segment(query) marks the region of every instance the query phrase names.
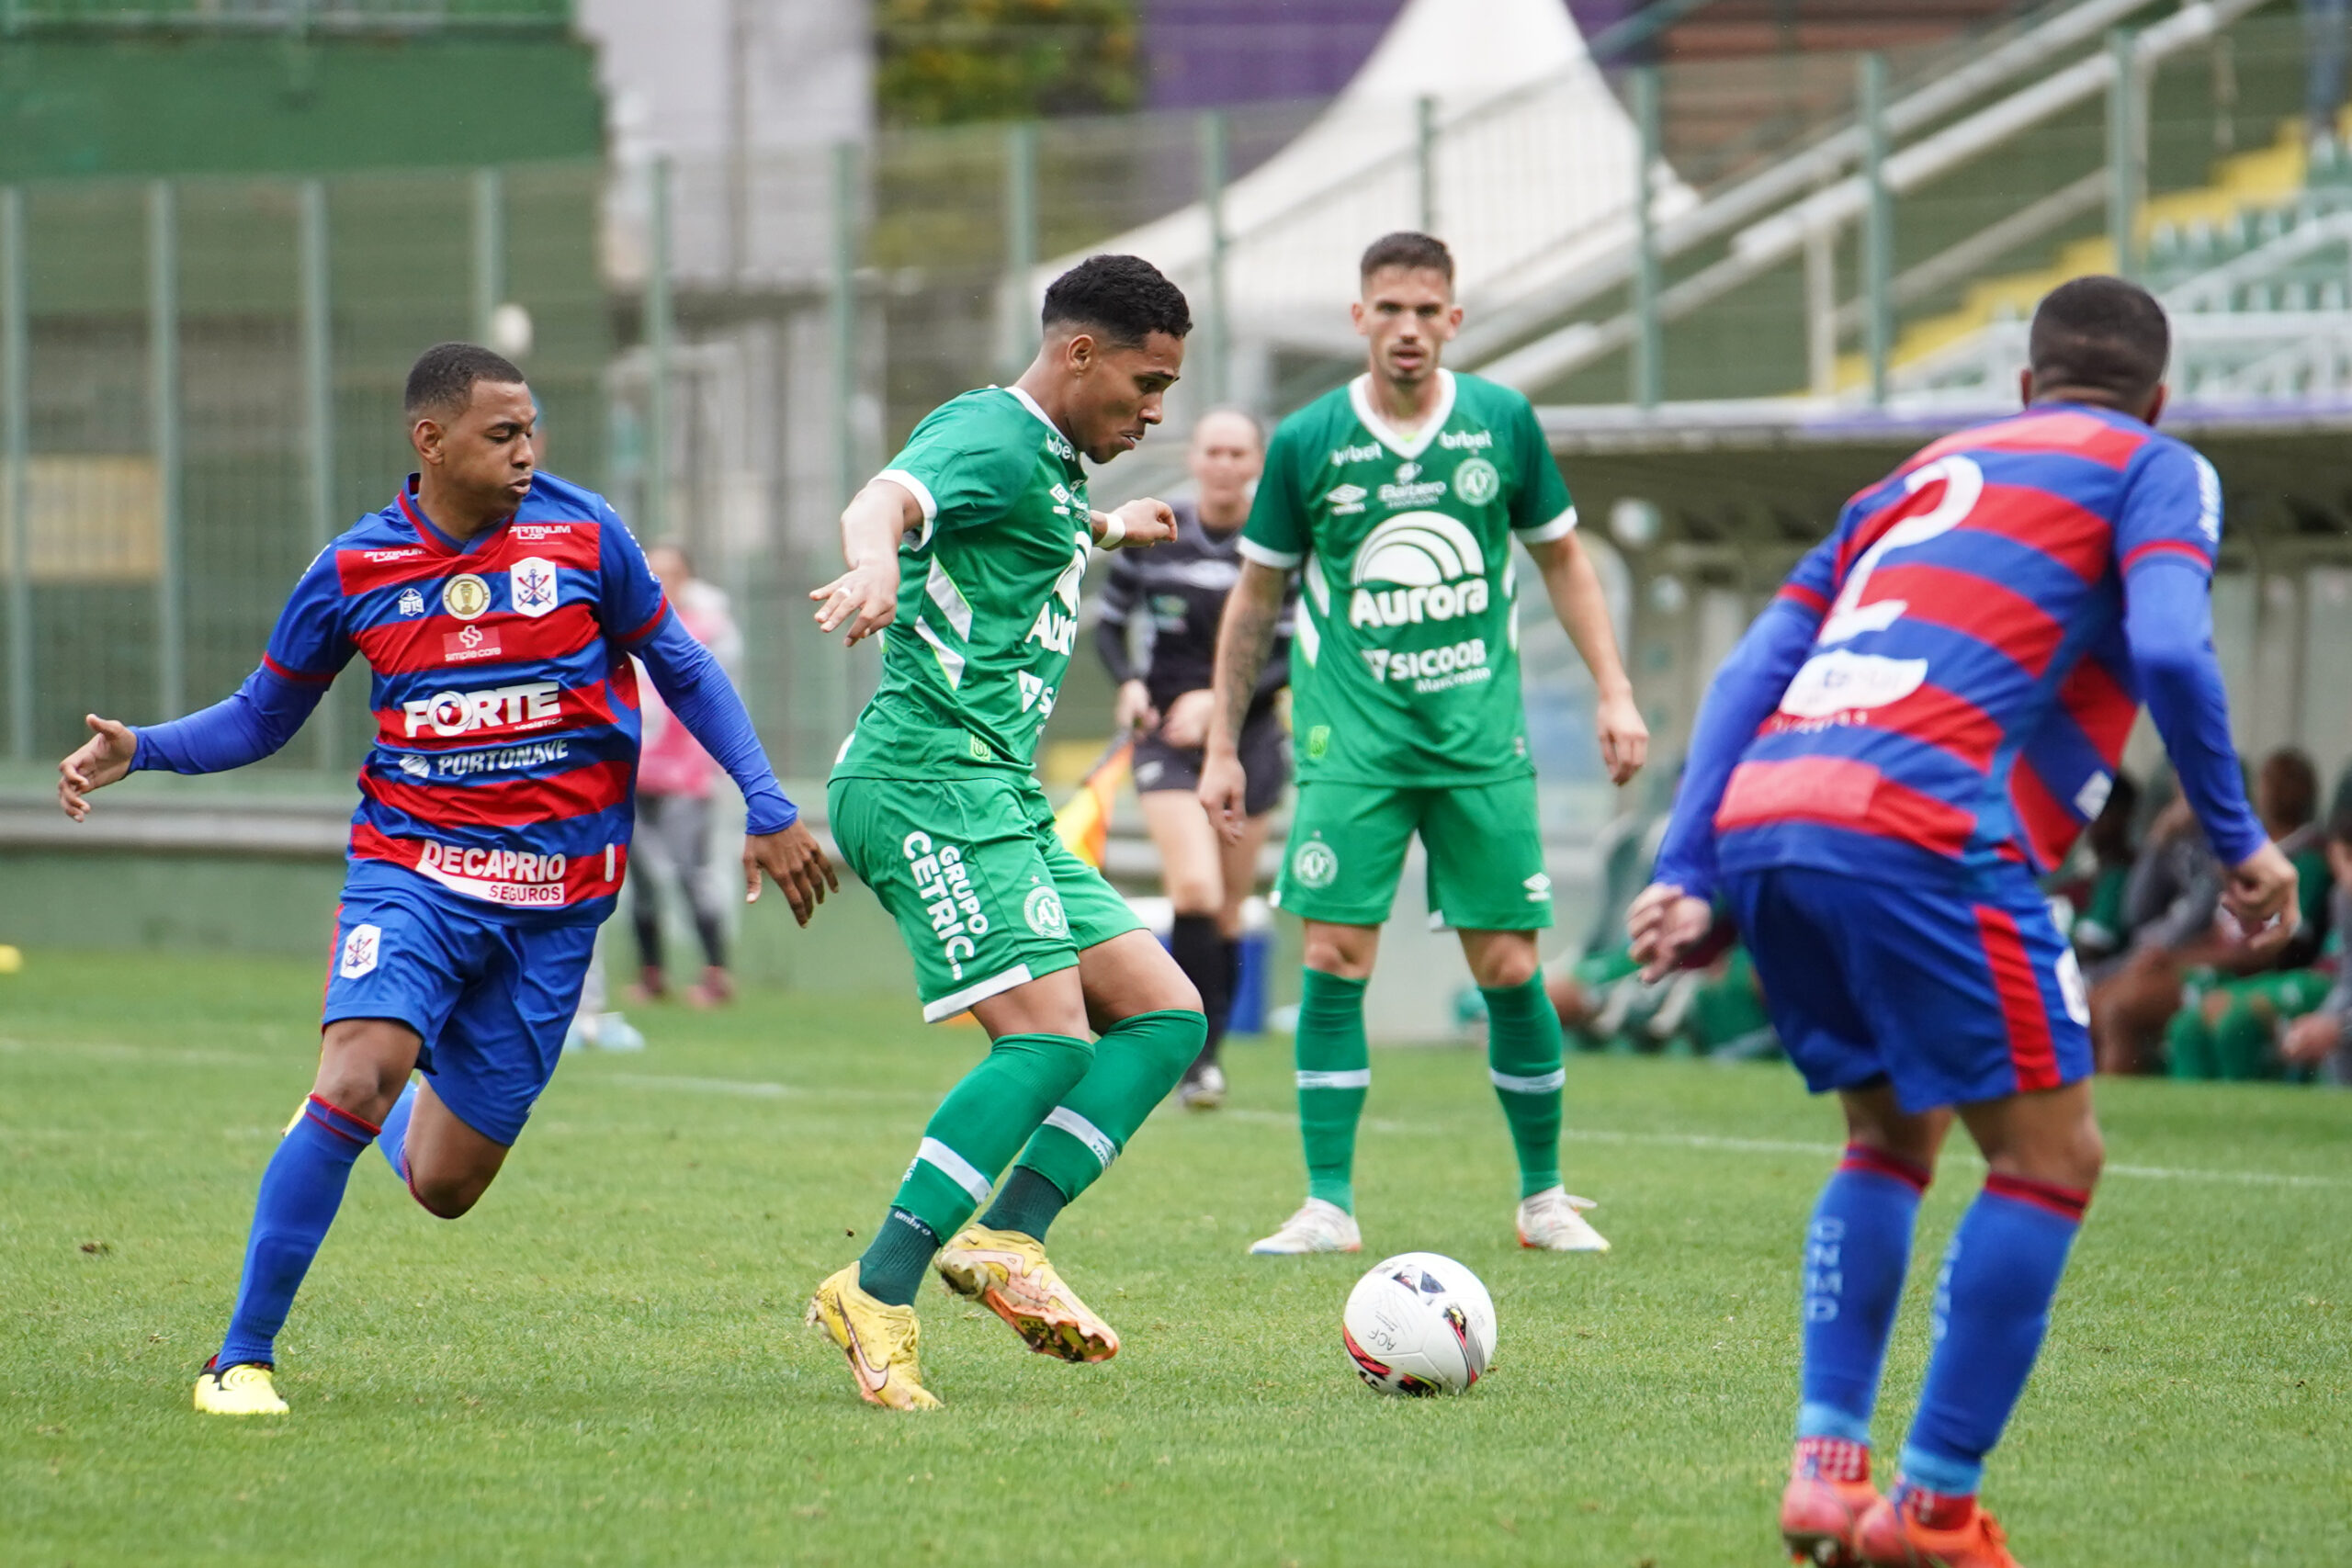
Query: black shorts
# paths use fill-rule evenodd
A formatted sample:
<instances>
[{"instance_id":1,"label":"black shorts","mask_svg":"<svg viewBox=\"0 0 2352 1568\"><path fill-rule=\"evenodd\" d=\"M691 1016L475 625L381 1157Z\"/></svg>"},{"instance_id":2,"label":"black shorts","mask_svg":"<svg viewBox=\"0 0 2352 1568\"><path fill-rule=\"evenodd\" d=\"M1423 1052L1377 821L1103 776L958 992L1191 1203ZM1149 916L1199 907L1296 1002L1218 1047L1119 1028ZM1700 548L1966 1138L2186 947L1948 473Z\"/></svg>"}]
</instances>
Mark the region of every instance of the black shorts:
<instances>
[{"instance_id":1,"label":"black shorts","mask_svg":"<svg viewBox=\"0 0 2352 1568\"><path fill-rule=\"evenodd\" d=\"M1245 813L1251 817L1264 815L1276 805L1290 776L1290 738L1278 717L1270 711L1246 724L1237 748L1246 773ZM1203 750L1172 747L1151 733L1137 739L1132 761L1137 793L1170 791L1192 792L1198 787Z\"/></svg>"}]
</instances>

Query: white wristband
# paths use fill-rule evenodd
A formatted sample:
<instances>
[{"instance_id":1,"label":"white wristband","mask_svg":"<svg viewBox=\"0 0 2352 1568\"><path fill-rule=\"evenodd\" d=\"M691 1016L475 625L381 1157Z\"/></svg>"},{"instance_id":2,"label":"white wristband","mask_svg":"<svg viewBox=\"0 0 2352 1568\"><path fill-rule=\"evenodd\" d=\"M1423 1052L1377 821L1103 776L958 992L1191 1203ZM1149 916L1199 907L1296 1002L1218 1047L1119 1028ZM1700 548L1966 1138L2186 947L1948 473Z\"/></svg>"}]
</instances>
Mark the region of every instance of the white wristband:
<instances>
[{"instance_id":1,"label":"white wristband","mask_svg":"<svg viewBox=\"0 0 2352 1568\"><path fill-rule=\"evenodd\" d=\"M1119 548L1127 535L1124 519L1115 513L1102 514L1104 518L1104 526L1102 534L1097 542L1099 547L1105 550Z\"/></svg>"}]
</instances>

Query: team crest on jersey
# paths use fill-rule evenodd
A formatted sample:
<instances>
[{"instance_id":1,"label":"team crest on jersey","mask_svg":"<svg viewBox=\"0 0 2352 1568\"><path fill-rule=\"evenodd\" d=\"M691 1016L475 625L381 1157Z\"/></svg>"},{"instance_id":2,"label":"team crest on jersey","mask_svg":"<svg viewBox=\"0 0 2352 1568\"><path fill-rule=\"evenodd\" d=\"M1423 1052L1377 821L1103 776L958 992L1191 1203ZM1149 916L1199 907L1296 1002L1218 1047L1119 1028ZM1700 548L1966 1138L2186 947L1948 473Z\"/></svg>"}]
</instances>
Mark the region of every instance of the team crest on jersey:
<instances>
[{"instance_id":1,"label":"team crest on jersey","mask_svg":"<svg viewBox=\"0 0 2352 1568\"><path fill-rule=\"evenodd\" d=\"M1023 917L1033 932L1048 938L1065 936L1069 930L1066 911L1057 890L1051 886L1041 886L1032 888L1024 899Z\"/></svg>"},{"instance_id":2,"label":"team crest on jersey","mask_svg":"<svg viewBox=\"0 0 2352 1568\"><path fill-rule=\"evenodd\" d=\"M1300 846L1292 860L1291 873L1300 886L1312 891L1329 888L1336 879L1339 869L1339 860L1335 851L1321 840L1316 838Z\"/></svg>"},{"instance_id":3,"label":"team crest on jersey","mask_svg":"<svg viewBox=\"0 0 2352 1568\"><path fill-rule=\"evenodd\" d=\"M424 601L421 592L413 587L401 592L397 602L397 611L402 617L415 617L423 615L424 611Z\"/></svg>"},{"instance_id":4,"label":"team crest on jersey","mask_svg":"<svg viewBox=\"0 0 2352 1568\"><path fill-rule=\"evenodd\" d=\"M491 594L486 581L478 574L465 573L447 580L443 588L441 596L444 612L458 619L469 621L481 617L491 607Z\"/></svg>"},{"instance_id":5,"label":"team crest on jersey","mask_svg":"<svg viewBox=\"0 0 2352 1568\"><path fill-rule=\"evenodd\" d=\"M1495 498L1500 489L1499 475L1494 465L1486 458L1474 457L1462 462L1455 469L1453 481L1454 491L1464 502L1472 505L1485 505Z\"/></svg>"},{"instance_id":6,"label":"team crest on jersey","mask_svg":"<svg viewBox=\"0 0 2352 1568\"><path fill-rule=\"evenodd\" d=\"M351 928L345 936L341 949L339 973L342 977L356 979L363 977L376 969L380 959L381 935L379 927L371 923L363 923Z\"/></svg>"},{"instance_id":7,"label":"team crest on jersey","mask_svg":"<svg viewBox=\"0 0 2352 1568\"><path fill-rule=\"evenodd\" d=\"M531 617L544 616L558 605L559 580L554 564L542 558L531 557L514 563L509 571L511 603L515 613Z\"/></svg>"}]
</instances>

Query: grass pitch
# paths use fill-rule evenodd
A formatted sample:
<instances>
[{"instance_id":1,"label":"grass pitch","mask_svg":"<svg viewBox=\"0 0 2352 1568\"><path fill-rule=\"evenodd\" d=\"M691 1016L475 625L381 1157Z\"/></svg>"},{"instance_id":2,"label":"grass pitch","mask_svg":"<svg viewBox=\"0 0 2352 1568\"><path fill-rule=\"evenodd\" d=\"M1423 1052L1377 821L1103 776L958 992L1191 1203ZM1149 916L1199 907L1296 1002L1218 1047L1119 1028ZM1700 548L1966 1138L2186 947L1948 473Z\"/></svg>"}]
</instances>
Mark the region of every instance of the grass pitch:
<instances>
[{"instance_id":1,"label":"grass pitch","mask_svg":"<svg viewBox=\"0 0 2352 1568\"><path fill-rule=\"evenodd\" d=\"M1126 1338L1115 1361L1075 1368L1026 1354L997 1321L927 1291L925 1366L949 1410L910 1419L861 1405L832 1350L800 1326L807 1290L863 1245L935 1100L981 1048L977 1030L922 1028L909 1005L755 995L721 1016L646 1010L650 1053L568 1062L497 1187L463 1223L429 1220L370 1152L279 1346L291 1418L235 1422L196 1417L188 1389L223 1327L257 1176L311 1072L318 974L309 964L35 954L0 990L0 1558L10 1564L419 1562L449 1563L1597 1564L1647 1568L1769 1563L1793 1392L1797 1241L1837 1130L1784 1068L1583 1058L1570 1064L1568 1170L1616 1250L1601 1258L1524 1255L1512 1243L1510 1147L1477 1057L1459 1051L1381 1052L1360 1156L1363 1258L1251 1260L1242 1249L1292 1207L1299 1182L1284 1048L1233 1048L1234 1108L1207 1117L1164 1112L1054 1235L1057 1260ZM2029 1564L2338 1564L2352 1553L2352 1094L2126 1082L2101 1088L2114 1169L2092 1211L2041 1365L1987 1486ZM1338 1312L1354 1276L1381 1252L1425 1247L1458 1256L1489 1284L1501 1325L1495 1369L1466 1398L1396 1402L1358 1385L1339 1346ZM1975 1173L1955 1158L1929 1199L1878 1432L1897 1443L1926 1351L1925 1290Z\"/></svg>"}]
</instances>

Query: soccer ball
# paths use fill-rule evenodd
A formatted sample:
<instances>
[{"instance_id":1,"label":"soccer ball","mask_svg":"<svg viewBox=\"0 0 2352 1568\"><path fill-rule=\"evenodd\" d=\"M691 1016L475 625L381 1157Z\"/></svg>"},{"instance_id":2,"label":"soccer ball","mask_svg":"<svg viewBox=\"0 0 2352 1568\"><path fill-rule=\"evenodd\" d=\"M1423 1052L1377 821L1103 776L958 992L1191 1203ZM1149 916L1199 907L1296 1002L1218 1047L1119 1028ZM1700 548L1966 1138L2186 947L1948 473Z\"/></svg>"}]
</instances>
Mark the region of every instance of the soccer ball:
<instances>
[{"instance_id":1,"label":"soccer ball","mask_svg":"<svg viewBox=\"0 0 2352 1568\"><path fill-rule=\"evenodd\" d=\"M1343 1340L1363 1381L1382 1393L1419 1396L1466 1391L1486 1371L1496 1344L1496 1325L1491 1299L1480 1280L1460 1262L1437 1254L1415 1251L1384 1259L1361 1279L1350 1295L1343 1314Z\"/></svg>"}]
</instances>

